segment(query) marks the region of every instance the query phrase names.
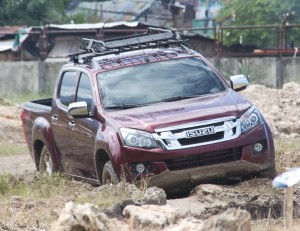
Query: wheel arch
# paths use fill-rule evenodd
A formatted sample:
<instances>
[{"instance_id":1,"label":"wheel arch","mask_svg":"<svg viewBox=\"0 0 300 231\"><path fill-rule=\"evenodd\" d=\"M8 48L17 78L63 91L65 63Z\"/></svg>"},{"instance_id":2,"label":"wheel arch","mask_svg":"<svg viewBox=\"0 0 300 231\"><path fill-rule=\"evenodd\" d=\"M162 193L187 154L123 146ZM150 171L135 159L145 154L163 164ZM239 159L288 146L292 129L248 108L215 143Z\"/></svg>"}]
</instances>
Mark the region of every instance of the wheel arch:
<instances>
[{"instance_id":1,"label":"wheel arch","mask_svg":"<svg viewBox=\"0 0 300 231\"><path fill-rule=\"evenodd\" d=\"M104 166L107 161L111 161L114 168L114 163L112 159L108 153L108 152L103 149L98 149L95 156L95 161L97 176L100 184L102 184L102 175Z\"/></svg>"},{"instance_id":2,"label":"wheel arch","mask_svg":"<svg viewBox=\"0 0 300 231\"><path fill-rule=\"evenodd\" d=\"M34 160L36 167L36 168L39 172L39 165L41 154L41 152L45 144L44 143L44 142L38 139L38 140L35 141L34 146Z\"/></svg>"}]
</instances>

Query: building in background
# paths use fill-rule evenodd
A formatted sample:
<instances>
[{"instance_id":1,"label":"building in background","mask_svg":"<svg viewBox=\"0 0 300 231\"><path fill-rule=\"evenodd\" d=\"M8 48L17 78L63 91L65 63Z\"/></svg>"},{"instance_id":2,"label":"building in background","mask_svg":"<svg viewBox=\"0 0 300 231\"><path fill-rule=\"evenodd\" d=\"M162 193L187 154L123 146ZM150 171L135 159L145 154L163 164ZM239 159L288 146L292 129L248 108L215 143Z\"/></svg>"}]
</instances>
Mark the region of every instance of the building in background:
<instances>
[{"instance_id":1,"label":"building in background","mask_svg":"<svg viewBox=\"0 0 300 231\"><path fill-rule=\"evenodd\" d=\"M158 27L164 27L171 26L172 22L171 12L164 6L165 4L163 1L153 0L113 0L110 1L92 2L84 1L76 2L78 3L73 5L71 1L72 7L68 7L67 13L72 16L80 14L87 15L93 15L98 22L102 22L106 23L108 22L125 21L129 22L136 21L145 24Z\"/></svg>"},{"instance_id":2,"label":"building in background","mask_svg":"<svg viewBox=\"0 0 300 231\"><path fill-rule=\"evenodd\" d=\"M195 33L211 37L215 36L214 35L215 20L218 14L218 12L221 7L220 0L173 0L175 1L170 0L170 8L172 13L174 25L175 28L180 28L193 29L193 33ZM202 29L194 30L198 28ZM209 28L211 29L204 29Z\"/></svg>"}]
</instances>

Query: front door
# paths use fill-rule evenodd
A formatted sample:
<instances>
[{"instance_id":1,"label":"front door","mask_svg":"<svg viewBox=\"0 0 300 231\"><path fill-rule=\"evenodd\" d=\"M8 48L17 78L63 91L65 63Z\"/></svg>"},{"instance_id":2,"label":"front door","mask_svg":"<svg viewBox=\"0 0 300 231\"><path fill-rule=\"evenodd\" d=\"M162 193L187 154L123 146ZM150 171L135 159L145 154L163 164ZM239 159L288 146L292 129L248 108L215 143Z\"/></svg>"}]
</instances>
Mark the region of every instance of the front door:
<instances>
[{"instance_id":1,"label":"front door","mask_svg":"<svg viewBox=\"0 0 300 231\"><path fill-rule=\"evenodd\" d=\"M72 144L73 153L72 157L73 159L73 163L77 162L77 170L76 175L86 178L90 178L97 179L93 152L94 145L98 122L94 118L94 109L95 111L94 98L92 88L91 81L88 75L84 73L81 73L77 89L75 102L79 102L83 101L87 103L90 116L87 118L73 118L70 122L72 127L70 131L70 135Z\"/></svg>"},{"instance_id":2,"label":"front door","mask_svg":"<svg viewBox=\"0 0 300 231\"><path fill-rule=\"evenodd\" d=\"M53 131L55 144L59 159L62 170L71 175L76 167L71 163L72 157L72 147L70 137L69 121L70 119L67 114L68 107L71 102L74 102L77 83L78 77L78 73L75 71L67 71L62 74L61 81L59 87L57 98L53 103L52 107L51 122L51 126Z\"/></svg>"}]
</instances>

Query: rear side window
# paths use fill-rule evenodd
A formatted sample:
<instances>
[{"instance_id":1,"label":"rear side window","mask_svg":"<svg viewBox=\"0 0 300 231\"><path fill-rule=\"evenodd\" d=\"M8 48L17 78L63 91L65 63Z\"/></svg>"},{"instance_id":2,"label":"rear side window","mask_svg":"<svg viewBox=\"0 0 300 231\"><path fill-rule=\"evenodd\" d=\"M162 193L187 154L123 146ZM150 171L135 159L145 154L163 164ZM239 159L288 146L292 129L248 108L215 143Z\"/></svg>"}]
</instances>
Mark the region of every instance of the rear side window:
<instances>
[{"instance_id":1,"label":"rear side window","mask_svg":"<svg viewBox=\"0 0 300 231\"><path fill-rule=\"evenodd\" d=\"M59 94L59 98L62 104L66 105L64 106L69 106L69 104L73 102L75 93L76 91L76 84L77 80L76 76L76 72L65 72L63 75L60 88Z\"/></svg>"},{"instance_id":2,"label":"rear side window","mask_svg":"<svg viewBox=\"0 0 300 231\"><path fill-rule=\"evenodd\" d=\"M93 103L93 97L92 90L89 78L86 74L82 73L79 82L78 89L77 93L76 102L84 101L86 102L88 106L89 112L91 112Z\"/></svg>"}]
</instances>

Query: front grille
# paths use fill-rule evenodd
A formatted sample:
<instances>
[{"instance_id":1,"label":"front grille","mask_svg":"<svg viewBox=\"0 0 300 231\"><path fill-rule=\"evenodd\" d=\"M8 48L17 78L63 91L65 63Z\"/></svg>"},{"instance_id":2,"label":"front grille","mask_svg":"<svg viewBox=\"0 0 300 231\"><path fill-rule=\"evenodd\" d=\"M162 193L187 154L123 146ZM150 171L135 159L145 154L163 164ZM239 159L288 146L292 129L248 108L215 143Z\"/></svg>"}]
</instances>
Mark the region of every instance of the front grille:
<instances>
[{"instance_id":1,"label":"front grille","mask_svg":"<svg viewBox=\"0 0 300 231\"><path fill-rule=\"evenodd\" d=\"M224 122L219 122L217 123L210 123L209 126L217 127L220 126L224 125ZM173 134L174 132L174 134L183 132L187 130L186 128L180 128L182 129L177 129L172 131ZM191 128L196 129L205 127L208 125L204 125L200 126L194 126Z\"/></svg>"},{"instance_id":2,"label":"front grille","mask_svg":"<svg viewBox=\"0 0 300 231\"><path fill-rule=\"evenodd\" d=\"M241 134L240 123L239 119L233 116L221 118L185 124L164 128L154 130L157 132L152 134L154 138L161 147L167 150L174 150L194 147L212 144L216 143L223 142L237 138Z\"/></svg>"},{"instance_id":3,"label":"front grille","mask_svg":"<svg viewBox=\"0 0 300 231\"><path fill-rule=\"evenodd\" d=\"M203 143L212 141L216 140L223 139L224 135L224 132L221 132L210 135L202 136L192 138L188 138L178 139L179 144L184 146L186 145L190 145L199 143Z\"/></svg>"},{"instance_id":4,"label":"front grille","mask_svg":"<svg viewBox=\"0 0 300 231\"><path fill-rule=\"evenodd\" d=\"M182 158L171 159L166 161L165 162L169 170L178 170L196 167L212 165L217 164L230 162L240 160L242 155L242 148L232 148L234 149L229 149L218 151L200 154L199 155L195 155Z\"/></svg>"}]
</instances>

